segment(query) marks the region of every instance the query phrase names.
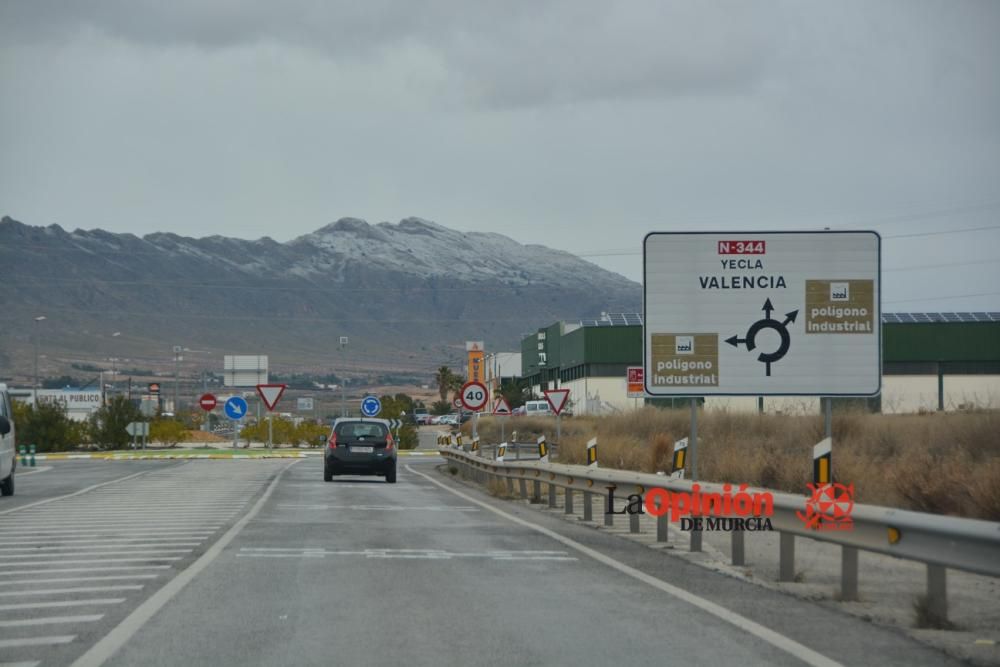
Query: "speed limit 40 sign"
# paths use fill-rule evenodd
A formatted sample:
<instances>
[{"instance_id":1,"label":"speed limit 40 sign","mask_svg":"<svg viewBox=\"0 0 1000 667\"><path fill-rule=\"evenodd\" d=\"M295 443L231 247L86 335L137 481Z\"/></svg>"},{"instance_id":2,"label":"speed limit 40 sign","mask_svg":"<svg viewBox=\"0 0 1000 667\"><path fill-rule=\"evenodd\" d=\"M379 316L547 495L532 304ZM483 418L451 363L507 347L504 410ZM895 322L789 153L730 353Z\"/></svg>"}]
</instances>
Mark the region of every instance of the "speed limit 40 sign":
<instances>
[{"instance_id":1,"label":"speed limit 40 sign","mask_svg":"<svg viewBox=\"0 0 1000 667\"><path fill-rule=\"evenodd\" d=\"M469 410L474 412L478 412L486 406L488 399L488 393L485 385L477 381L469 381L461 389L459 396L464 407Z\"/></svg>"}]
</instances>

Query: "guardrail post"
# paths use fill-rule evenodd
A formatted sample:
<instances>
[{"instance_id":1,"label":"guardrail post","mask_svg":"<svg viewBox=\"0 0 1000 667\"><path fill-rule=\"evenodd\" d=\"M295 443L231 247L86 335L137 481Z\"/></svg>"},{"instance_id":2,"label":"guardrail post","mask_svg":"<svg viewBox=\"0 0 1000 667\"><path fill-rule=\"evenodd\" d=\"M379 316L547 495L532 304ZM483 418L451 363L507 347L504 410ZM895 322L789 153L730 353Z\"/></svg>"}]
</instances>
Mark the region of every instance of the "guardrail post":
<instances>
[{"instance_id":1,"label":"guardrail post","mask_svg":"<svg viewBox=\"0 0 1000 667\"><path fill-rule=\"evenodd\" d=\"M513 478L508 477L506 478L507 484L507 488L508 492L512 497L514 494L514 482Z\"/></svg>"},{"instance_id":2,"label":"guardrail post","mask_svg":"<svg viewBox=\"0 0 1000 667\"><path fill-rule=\"evenodd\" d=\"M793 581L795 577L794 567L795 553L795 535L785 532L779 532L779 581Z\"/></svg>"},{"instance_id":3,"label":"guardrail post","mask_svg":"<svg viewBox=\"0 0 1000 667\"><path fill-rule=\"evenodd\" d=\"M589 491L583 491L583 521L592 521L593 519L592 499L594 494Z\"/></svg>"},{"instance_id":4,"label":"guardrail post","mask_svg":"<svg viewBox=\"0 0 1000 667\"><path fill-rule=\"evenodd\" d=\"M657 542L669 542L669 524L667 511L656 517Z\"/></svg>"},{"instance_id":5,"label":"guardrail post","mask_svg":"<svg viewBox=\"0 0 1000 667\"><path fill-rule=\"evenodd\" d=\"M629 529L630 533L637 534L640 532L640 515L637 511L636 513L629 513Z\"/></svg>"},{"instance_id":6,"label":"guardrail post","mask_svg":"<svg viewBox=\"0 0 1000 667\"><path fill-rule=\"evenodd\" d=\"M702 547L703 537L702 530L693 528L690 532L690 552L702 552Z\"/></svg>"},{"instance_id":7,"label":"guardrail post","mask_svg":"<svg viewBox=\"0 0 1000 667\"><path fill-rule=\"evenodd\" d=\"M574 514L574 494L572 489L568 488L565 491L565 505L564 514Z\"/></svg>"},{"instance_id":8,"label":"guardrail post","mask_svg":"<svg viewBox=\"0 0 1000 667\"><path fill-rule=\"evenodd\" d=\"M527 485L527 481L523 478L518 480L519 484L519 489L522 499L528 499Z\"/></svg>"},{"instance_id":9,"label":"guardrail post","mask_svg":"<svg viewBox=\"0 0 1000 667\"><path fill-rule=\"evenodd\" d=\"M731 555L732 565L737 566L743 566L745 563L745 533L741 530L734 530L731 535L732 540L731 547Z\"/></svg>"},{"instance_id":10,"label":"guardrail post","mask_svg":"<svg viewBox=\"0 0 1000 667\"><path fill-rule=\"evenodd\" d=\"M943 623L947 620L947 597L946 568L940 565L927 564L927 602L929 614L935 619Z\"/></svg>"},{"instance_id":11,"label":"guardrail post","mask_svg":"<svg viewBox=\"0 0 1000 667\"><path fill-rule=\"evenodd\" d=\"M541 502L541 482L537 479L533 481L533 489L532 502L537 503Z\"/></svg>"},{"instance_id":12,"label":"guardrail post","mask_svg":"<svg viewBox=\"0 0 1000 667\"><path fill-rule=\"evenodd\" d=\"M608 487L609 491L609 496L606 502L607 506L604 513L604 526L608 527L612 527L614 524L614 514L606 510L613 510L613 507L611 507L610 496L611 490L615 487Z\"/></svg>"},{"instance_id":13,"label":"guardrail post","mask_svg":"<svg viewBox=\"0 0 1000 667\"><path fill-rule=\"evenodd\" d=\"M841 601L854 601L858 600L858 551L857 547L842 546Z\"/></svg>"},{"instance_id":14,"label":"guardrail post","mask_svg":"<svg viewBox=\"0 0 1000 667\"><path fill-rule=\"evenodd\" d=\"M556 496L556 489L555 485L550 482L548 485L548 507L552 508L556 507L557 503Z\"/></svg>"}]
</instances>

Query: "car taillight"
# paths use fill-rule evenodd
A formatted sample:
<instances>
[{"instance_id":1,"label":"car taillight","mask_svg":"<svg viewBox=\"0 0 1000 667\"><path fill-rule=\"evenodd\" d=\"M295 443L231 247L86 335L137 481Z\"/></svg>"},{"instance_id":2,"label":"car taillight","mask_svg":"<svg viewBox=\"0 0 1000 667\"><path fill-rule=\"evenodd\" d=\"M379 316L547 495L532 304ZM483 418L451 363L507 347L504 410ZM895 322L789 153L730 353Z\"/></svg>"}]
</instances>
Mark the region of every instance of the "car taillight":
<instances>
[{"instance_id":1,"label":"car taillight","mask_svg":"<svg viewBox=\"0 0 1000 667\"><path fill-rule=\"evenodd\" d=\"M390 433L387 437L386 444L386 450L389 451L394 449L394 442L393 438L391 434Z\"/></svg>"},{"instance_id":2,"label":"car taillight","mask_svg":"<svg viewBox=\"0 0 1000 667\"><path fill-rule=\"evenodd\" d=\"M328 440L328 444L329 448L334 449L337 447L337 443L336 432L332 433L329 439Z\"/></svg>"}]
</instances>

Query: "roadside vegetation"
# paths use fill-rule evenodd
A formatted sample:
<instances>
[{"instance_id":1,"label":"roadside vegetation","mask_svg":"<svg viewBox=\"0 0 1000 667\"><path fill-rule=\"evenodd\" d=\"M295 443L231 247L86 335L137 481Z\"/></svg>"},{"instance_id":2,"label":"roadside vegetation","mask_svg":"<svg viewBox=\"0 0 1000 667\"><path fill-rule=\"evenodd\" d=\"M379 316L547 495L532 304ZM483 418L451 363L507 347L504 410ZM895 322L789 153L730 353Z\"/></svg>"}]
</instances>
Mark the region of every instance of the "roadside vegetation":
<instances>
[{"instance_id":1,"label":"roadside vegetation","mask_svg":"<svg viewBox=\"0 0 1000 667\"><path fill-rule=\"evenodd\" d=\"M835 481L855 485L855 501L926 512L1000 521L1000 410L912 415L886 415L857 412L833 413L833 468ZM699 479L718 482L744 483L791 493L805 493L812 478L812 446L824 436L822 416L761 415L711 411L698 415L698 457ZM674 441L688 435L690 424L689 410L664 410L648 407L637 412L613 416L562 418L558 461L584 465L586 441L597 436L600 466L653 473L670 470ZM518 442L529 442L545 433L550 443L556 442L554 418L507 418L506 435L516 430ZM494 442L501 436L498 420L484 417L479 424L479 433L484 442Z\"/></svg>"}]
</instances>

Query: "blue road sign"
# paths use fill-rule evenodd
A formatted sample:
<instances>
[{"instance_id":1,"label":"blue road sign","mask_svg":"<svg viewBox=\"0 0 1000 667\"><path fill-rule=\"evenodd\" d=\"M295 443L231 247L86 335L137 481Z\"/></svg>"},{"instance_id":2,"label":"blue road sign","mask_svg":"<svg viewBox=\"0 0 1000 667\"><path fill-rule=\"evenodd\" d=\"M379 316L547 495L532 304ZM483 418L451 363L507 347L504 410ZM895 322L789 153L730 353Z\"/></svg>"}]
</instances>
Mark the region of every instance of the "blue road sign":
<instances>
[{"instance_id":1,"label":"blue road sign","mask_svg":"<svg viewBox=\"0 0 1000 667\"><path fill-rule=\"evenodd\" d=\"M378 415L381 410L381 404L379 399L374 396L366 396L361 403L361 410L363 415L367 417L374 417Z\"/></svg>"},{"instance_id":2,"label":"blue road sign","mask_svg":"<svg viewBox=\"0 0 1000 667\"><path fill-rule=\"evenodd\" d=\"M248 410L248 405L245 399L239 396L235 396L227 399L224 405L225 414L232 420L238 420L244 417Z\"/></svg>"}]
</instances>

